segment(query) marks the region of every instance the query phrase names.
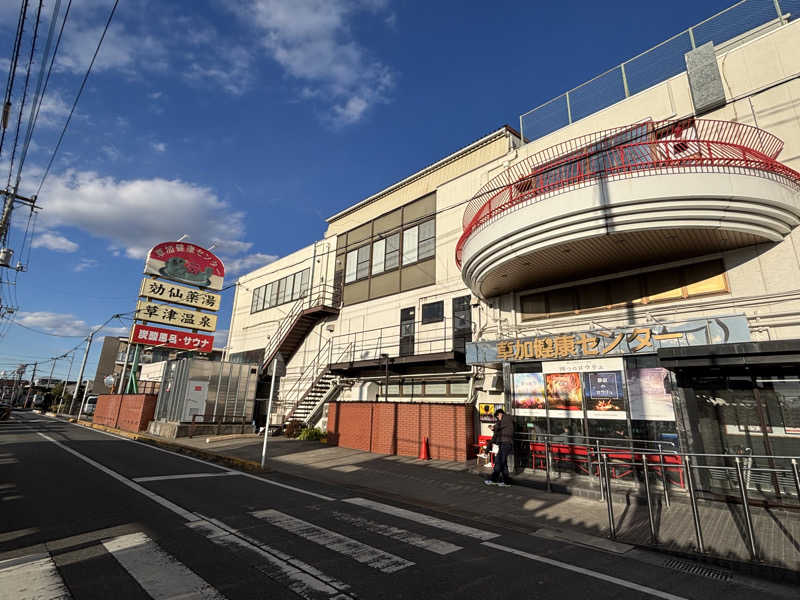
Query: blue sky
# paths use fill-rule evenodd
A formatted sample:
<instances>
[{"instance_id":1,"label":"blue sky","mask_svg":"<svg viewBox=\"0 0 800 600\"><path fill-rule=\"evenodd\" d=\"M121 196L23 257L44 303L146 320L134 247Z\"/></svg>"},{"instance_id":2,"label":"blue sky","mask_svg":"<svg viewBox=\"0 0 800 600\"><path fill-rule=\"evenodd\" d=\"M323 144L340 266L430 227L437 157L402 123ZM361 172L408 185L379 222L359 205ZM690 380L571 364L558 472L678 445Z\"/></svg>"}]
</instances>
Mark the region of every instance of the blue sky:
<instances>
[{"instance_id":1,"label":"blue sky","mask_svg":"<svg viewBox=\"0 0 800 600\"><path fill-rule=\"evenodd\" d=\"M133 311L145 253L150 246L186 234L199 246L215 242L232 278L320 238L325 218L507 123L517 128L518 115L730 5L730 1L673 0L668 5L630 0L610 2L564 1L220 0L122 0L58 157L38 199L41 206L27 272L20 274L15 287L18 323L54 334L81 336L113 314ZM114 0L75 0L23 174L22 193L35 191ZM0 342L0 370L60 354L81 340L40 335L12 324ZM7 73L19 2L0 1L0 71ZM19 249L27 213L17 210L11 246ZM219 329L226 331L233 297L231 289L223 299ZM95 344L86 374L93 377L100 343ZM9 143L0 158L0 175L7 176ZM105 334L122 334L122 323L114 322ZM55 374L66 375L66 361L58 362ZM29 28L23 52L31 51ZM45 1L45 12L49 14L55 1ZM13 290L2 288L4 304Z\"/></svg>"}]
</instances>

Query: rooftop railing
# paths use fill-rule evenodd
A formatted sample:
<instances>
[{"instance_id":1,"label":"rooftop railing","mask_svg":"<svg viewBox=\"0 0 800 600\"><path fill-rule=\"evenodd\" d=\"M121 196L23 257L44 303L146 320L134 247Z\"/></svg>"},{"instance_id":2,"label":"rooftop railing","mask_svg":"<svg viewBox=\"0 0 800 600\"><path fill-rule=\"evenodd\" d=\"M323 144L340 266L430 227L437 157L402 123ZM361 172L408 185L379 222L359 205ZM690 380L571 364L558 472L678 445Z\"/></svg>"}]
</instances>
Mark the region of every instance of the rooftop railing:
<instances>
[{"instance_id":1,"label":"rooftop railing","mask_svg":"<svg viewBox=\"0 0 800 600\"><path fill-rule=\"evenodd\" d=\"M468 204L463 217L463 233L456 246L456 262L461 267L463 248L469 237L505 213L549 196L594 183L601 178L609 180L648 175L682 172L738 172L779 178L783 182L800 190L800 174L776 160L784 143L772 134L752 126L735 122L687 118L687 119L640 123L594 133L561 143L541 151L516 164L485 184Z\"/></svg>"}]
</instances>

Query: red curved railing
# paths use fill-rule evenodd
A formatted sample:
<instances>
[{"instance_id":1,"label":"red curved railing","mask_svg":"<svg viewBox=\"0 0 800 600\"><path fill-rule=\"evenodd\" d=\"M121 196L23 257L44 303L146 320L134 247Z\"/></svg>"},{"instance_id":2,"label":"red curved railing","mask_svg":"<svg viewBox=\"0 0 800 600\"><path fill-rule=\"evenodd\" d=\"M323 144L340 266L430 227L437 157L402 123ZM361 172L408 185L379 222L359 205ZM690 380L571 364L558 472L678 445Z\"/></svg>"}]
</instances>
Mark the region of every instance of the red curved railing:
<instances>
[{"instance_id":1,"label":"red curved railing","mask_svg":"<svg viewBox=\"0 0 800 600\"><path fill-rule=\"evenodd\" d=\"M735 122L689 118L687 119L655 122L651 121L594 133L564 142L541 151L516 164L485 184L469 202L463 216L463 233L456 246L456 261L460 269L464 244L472 234L503 213L526 202L536 202L547 196L594 183L599 178L612 179L701 169L747 171L779 177L800 191L800 174L776 160L784 143L772 134L752 126Z\"/></svg>"}]
</instances>

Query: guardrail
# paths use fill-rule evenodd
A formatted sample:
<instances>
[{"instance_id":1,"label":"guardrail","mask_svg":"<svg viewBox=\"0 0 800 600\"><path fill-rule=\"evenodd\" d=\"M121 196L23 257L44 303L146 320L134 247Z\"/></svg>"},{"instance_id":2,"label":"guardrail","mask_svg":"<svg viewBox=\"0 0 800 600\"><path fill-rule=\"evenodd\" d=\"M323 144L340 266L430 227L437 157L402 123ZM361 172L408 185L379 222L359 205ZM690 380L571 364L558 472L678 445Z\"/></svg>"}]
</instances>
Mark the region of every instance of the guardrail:
<instances>
[{"instance_id":1,"label":"guardrail","mask_svg":"<svg viewBox=\"0 0 800 600\"><path fill-rule=\"evenodd\" d=\"M536 153L500 174L483 186L468 204L463 217L463 233L456 246L456 262L461 268L464 245L471 236L508 211L562 192L593 184L600 179L612 180L637 176L683 172L741 172L772 176L800 190L800 174L776 160L784 143L771 133L746 124L724 121L688 118L688 119L641 123L599 132L564 142Z\"/></svg>"}]
</instances>

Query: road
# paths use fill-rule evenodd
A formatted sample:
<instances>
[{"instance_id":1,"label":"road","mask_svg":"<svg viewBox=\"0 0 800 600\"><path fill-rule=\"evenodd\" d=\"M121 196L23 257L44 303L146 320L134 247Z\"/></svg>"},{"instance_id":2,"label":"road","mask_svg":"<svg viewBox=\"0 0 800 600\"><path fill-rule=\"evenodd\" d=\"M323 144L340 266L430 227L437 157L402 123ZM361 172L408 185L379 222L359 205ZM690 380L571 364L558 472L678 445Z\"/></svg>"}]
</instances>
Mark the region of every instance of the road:
<instances>
[{"instance_id":1,"label":"road","mask_svg":"<svg viewBox=\"0 0 800 600\"><path fill-rule=\"evenodd\" d=\"M670 600L723 597L727 600L796 597L796 590L739 579L723 581L669 569L642 552L620 554L468 521L384 499L355 495L347 489L277 474L255 476L32 413L14 412L13 419L0 425L0 600L65 598L242 599L460 598L659 599Z\"/></svg>"}]
</instances>

